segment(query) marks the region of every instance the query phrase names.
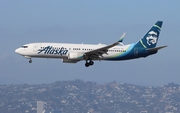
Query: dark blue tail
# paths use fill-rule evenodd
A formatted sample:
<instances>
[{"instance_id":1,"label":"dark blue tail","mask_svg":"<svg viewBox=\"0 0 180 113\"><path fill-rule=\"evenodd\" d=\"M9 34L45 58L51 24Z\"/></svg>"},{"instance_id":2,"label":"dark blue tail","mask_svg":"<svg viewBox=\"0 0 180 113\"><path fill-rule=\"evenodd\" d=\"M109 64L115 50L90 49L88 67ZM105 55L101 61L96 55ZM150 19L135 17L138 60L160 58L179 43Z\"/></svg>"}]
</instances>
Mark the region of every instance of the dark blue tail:
<instances>
[{"instance_id":1,"label":"dark blue tail","mask_svg":"<svg viewBox=\"0 0 180 113\"><path fill-rule=\"evenodd\" d=\"M161 21L157 21L153 26L145 35L139 42L140 43L141 43L144 48L152 48L156 47L156 45L158 41L159 36L163 22Z\"/></svg>"}]
</instances>

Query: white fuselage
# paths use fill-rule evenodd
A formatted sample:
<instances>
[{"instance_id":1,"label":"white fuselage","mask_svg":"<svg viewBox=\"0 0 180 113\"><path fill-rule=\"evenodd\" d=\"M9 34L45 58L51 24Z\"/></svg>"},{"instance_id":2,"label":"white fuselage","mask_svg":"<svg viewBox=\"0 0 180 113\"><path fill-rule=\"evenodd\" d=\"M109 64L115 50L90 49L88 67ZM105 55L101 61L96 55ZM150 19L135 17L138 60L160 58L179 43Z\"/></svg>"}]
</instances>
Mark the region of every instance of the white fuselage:
<instances>
[{"instance_id":1,"label":"white fuselage","mask_svg":"<svg viewBox=\"0 0 180 113\"><path fill-rule=\"evenodd\" d=\"M41 58L68 58L68 55L71 53L79 53L81 54L103 47L108 45L102 44L95 45L89 44L77 44L59 43L29 43L31 44L26 44L21 47L17 49L16 48L16 53L20 54L21 55L26 57L27 58L34 58L32 57ZM108 48L107 54L103 54L103 56L97 59L92 59L95 60L104 60L111 57L116 55L122 53L126 52L127 48L131 45L126 45L124 46L115 46L109 49ZM42 50L41 52L39 51Z\"/></svg>"}]
</instances>

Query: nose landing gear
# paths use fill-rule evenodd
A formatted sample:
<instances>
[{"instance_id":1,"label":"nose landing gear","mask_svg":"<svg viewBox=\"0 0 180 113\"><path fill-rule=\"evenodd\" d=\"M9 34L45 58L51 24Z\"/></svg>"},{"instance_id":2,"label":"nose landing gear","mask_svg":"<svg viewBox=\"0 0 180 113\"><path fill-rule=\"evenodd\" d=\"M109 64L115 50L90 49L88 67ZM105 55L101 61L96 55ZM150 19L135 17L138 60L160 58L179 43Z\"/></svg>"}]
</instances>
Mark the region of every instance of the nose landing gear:
<instances>
[{"instance_id":1,"label":"nose landing gear","mask_svg":"<svg viewBox=\"0 0 180 113\"><path fill-rule=\"evenodd\" d=\"M94 63L91 59L88 63L88 60L86 60L85 66L88 67L93 65Z\"/></svg>"},{"instance_id":2,"label":"nose landing gear","mask_svg":"<svg viewBox=\"0 0 180 113\"><path fill-rule=\"evenodd\" d=\"M31 60L30 58L29 63L32 63L32 59Z\"/></svg>"}]
</instances>

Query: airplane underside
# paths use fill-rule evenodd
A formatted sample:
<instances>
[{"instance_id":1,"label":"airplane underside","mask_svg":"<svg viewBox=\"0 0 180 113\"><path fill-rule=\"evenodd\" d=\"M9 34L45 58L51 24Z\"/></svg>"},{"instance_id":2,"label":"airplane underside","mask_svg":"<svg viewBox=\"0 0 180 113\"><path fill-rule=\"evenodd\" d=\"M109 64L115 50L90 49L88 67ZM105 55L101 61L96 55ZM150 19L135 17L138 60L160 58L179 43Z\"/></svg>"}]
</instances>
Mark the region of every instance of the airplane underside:
<instances>
[{"instance_id":1,"label":"airplane underside","mask_svg":"<svg viewBox=\"0 0 180 113\"><path fill-rule=\"evenodd\" d=\"M127 60L132 59L135 57L133 56L129 57L125 57L117 58L119 57L114 58L111 56L102 57L100 58L101 57L97 58L89 58L85 59L86 58L80 59L75 60L77 59L70 60L72 59L68 59L68 57L66 56L52 55L41 55L37 54L39 55L25 56L24 57L28 59L29 59L29 63L32 63L32 58L46 58L50 59L48 58L58 59L62 59L63 63L76 63L80 61L84 61L83 60L85 61L85 67L88 67L94 65L94 61L99 60L99 61L103 60L108 61L116 61Z\"/></svg>"}]
</instances>

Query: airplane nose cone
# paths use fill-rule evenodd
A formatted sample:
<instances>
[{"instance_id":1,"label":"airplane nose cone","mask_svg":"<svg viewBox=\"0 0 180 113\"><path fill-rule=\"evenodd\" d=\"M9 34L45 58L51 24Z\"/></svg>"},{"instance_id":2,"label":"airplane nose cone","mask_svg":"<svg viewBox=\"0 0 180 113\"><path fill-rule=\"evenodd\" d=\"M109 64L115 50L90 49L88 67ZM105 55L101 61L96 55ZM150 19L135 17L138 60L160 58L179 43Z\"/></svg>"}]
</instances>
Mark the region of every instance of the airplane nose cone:
<instances>
[{"instance_id":1,"label":"airplane nose cone","mask_svg":"<svg viewBox=\"0 0 180 113\"><path fill-rule=\"evenodd\" d=\"M17 49L15 51L17 54Z\"/></svg>"},{"instance_id":2,"label":"airplane nose cone","mask_svg":"<svg viewBox=\"0 0 180 113\"><path fill-rule=\"evenodd\" d=\"M20 54L19 49L19 48L14 51L19 54Z\"/></svg>"}]
</instances>

